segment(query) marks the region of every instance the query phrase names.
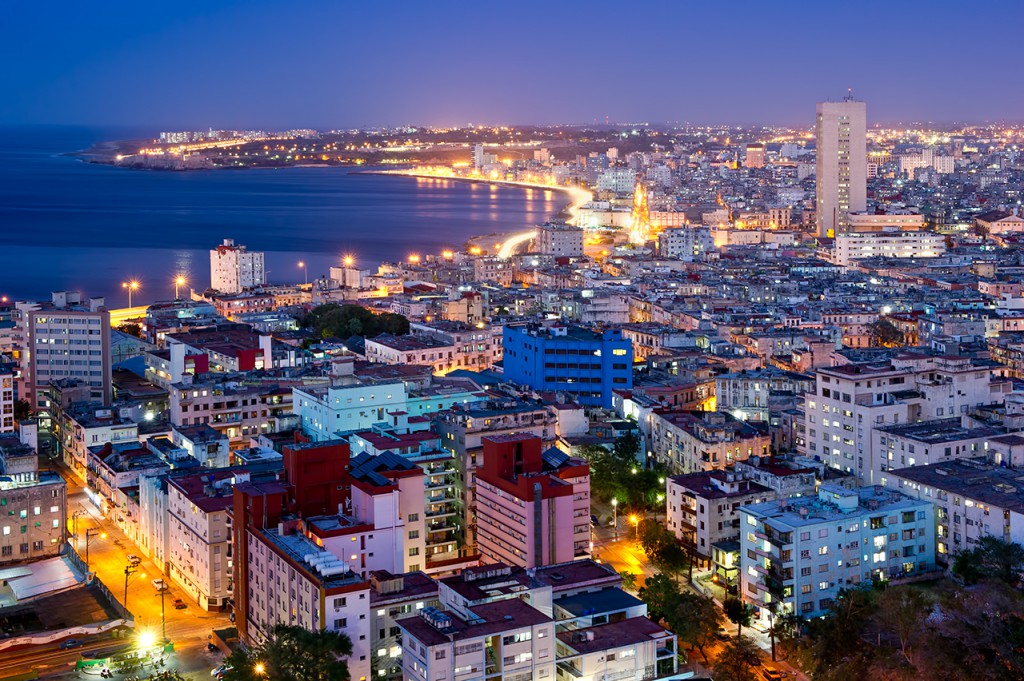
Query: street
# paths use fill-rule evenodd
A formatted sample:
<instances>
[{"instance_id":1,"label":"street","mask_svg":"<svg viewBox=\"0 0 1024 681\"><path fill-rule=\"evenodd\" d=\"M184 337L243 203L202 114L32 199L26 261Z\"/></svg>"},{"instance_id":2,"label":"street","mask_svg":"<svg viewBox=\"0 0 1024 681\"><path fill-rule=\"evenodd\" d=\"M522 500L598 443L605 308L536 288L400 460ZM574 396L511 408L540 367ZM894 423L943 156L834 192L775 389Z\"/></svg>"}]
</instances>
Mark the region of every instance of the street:
<instances>
[{"instance_id":1,"label":"street","mask_svg":"<svg viewBox=\"0 0 1024 681\"><path fill-rule=\"evenodd\" d=\"M83 484L63 468L56 467L68 482L68 530L70 541L82 558L86 557L86 534L88 530L88 557L90 570L103 582L118 601L135 616L135 636L147 633L162 639L166 628L166 638L174 644L174 653L168 655L166 669L176 669L183 673L195 673L197 678L208 678L210 670L221 662L223 654L209 652L206 648L213 630L232 626L228 613L205 612L146 558L127 576L127 603L125 568L129 565L128 554L144 557L142 551L127 539L112 519L102 517L99 509L90 499ZM50 675L67 672L82 652L115 646L125 641L102 636L97 639L86 639L85 645L74 650L61 651L54 645L35 649L22 655L13 653L0 665L0 672L34 668L51 670ZM169 588L161 595L151 582L162 578ZM173 605L175 598L182 598L188 606L177 610ZM78 535L73 537L76 524Z\"/></svg>"}]
</instances>

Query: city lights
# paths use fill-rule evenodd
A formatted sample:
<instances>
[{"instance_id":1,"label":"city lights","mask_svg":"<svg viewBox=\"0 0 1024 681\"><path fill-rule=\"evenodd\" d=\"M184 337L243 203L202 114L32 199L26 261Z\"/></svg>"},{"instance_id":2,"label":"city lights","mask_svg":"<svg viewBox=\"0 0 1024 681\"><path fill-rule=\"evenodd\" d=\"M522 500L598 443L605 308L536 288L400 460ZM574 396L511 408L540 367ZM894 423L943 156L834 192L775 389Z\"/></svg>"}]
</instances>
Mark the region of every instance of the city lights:
<instances>
[{"instance_id":1,"label":"city lights","mask_svg":"<svg viewBox=\"0 0 1024 681\"><path fill-rule=\"evenodd\" d=\"M186 276L178 274L175 278L174 282L175 290L175 300L179 300L179 287L183 286L187 283Z\"/></svg>"},{"instance_id":2,"label":"city lights","mask_svg":"<svg viewBox=\"0 0 1024 681\"><path fill-rule=\"evenodd\" d=\"M131 308L133 307L132 297L134 292L138 291L141 287L139 280L132 279L121 283L122 288L126 290L128 295L128 307Z\"/></svg>"}]
</instances>

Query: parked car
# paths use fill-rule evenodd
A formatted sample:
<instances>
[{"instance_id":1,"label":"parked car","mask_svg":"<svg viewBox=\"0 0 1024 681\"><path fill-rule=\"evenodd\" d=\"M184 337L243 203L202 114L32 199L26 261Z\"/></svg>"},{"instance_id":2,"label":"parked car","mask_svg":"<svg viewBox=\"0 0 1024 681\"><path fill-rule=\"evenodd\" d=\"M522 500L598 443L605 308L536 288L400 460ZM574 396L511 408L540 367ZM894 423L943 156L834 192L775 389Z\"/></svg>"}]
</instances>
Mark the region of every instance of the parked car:
<instances>
[{"instance_id":1,"label":"parked car","mask_svg":"<svg viewBox=\"0 0 1024 681\"><path fill-rule=\"evenodd\" d=\"M762 675L765 681L783 681L787 676L781 671L767 668L762 671Z\"/></svg>"},{"instance_id":2,"label":"parked car","mask_svg":"<svg viewBox=\"0 0 1024 681\"><path fill-rule=\"evenodd\" d=\"M128 554L127 559L128 563L133 567L138 566L141 562L141 558L134 554Z\"/></svg>"},{"instance_id":3,"label":"parked car","mask_svg":"<svg viewBox=\"0 0 1024 681\"><path fill-rule=\"evenodd\" d=\"M180 598L175 598L173 602L173 607L176 609L183 609L187 608L187 604Z\"/></svg>"},{"instance_id":4,"label":"parked car","mask_svg":"<svg viewBox=\"0 0 1024 681\"><path fill-rule=\"evenodd\" d=\"M721 641L727 641L731 638L729 634L725 628L719 628L716 633L716 637Z\"/></svg>"},{"instance_id":5,"label":"parked car","mask_svg":"<svg viewBox=\"0 0 1024 681\"><path fill-rule=\"evenodd\" d=\"M159 592L164 591L168 589L168 587L163 579L158 578L151 581L152 586Z\"/></svg>"},{"instance_id":6,"label":"parked car","mask_svg":"<svg viewBox=\"0 0 1024 681\"><path fill-rule=\"evenodd\" d=\"M599 520L597 516L593 514L590 517L592 526L596 527L600 525Z\"/></svg>"},{"instance_id":7,"label":"parked car","mask_svg":"<svg viewBox=\"0 0 1024 681\"><path fill-rule=\"evenodd\" d=\"M232 666L228 664L223 664L211 670L211 676L219 678L226 672L231 670Z\"/></svg>"},{"instance_id":8,"label":"parked car","mask_svg":"<svg viewBox=\"0 0 1024 681\"><path fill-rule=\"evenodd\" d=\"M81 646L84 642L79 639L70 638L65 640L61 642L59 648L65 650L76 648Z\"/></svg>"}]
</instances>

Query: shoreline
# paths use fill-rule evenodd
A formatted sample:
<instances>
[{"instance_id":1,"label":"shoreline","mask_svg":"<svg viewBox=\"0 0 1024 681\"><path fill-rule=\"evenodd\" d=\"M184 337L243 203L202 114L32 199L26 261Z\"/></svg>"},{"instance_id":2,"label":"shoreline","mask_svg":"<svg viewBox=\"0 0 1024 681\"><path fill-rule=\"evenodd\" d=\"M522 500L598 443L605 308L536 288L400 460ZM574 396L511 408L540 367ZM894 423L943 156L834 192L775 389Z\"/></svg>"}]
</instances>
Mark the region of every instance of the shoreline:
<instances>
[{"instance_id":1,"label":"shoreline","mask_svg":"<svg viewBox=\"0 0 1024 681\"><path fill-rule=\"evenodd\" d=\"M569 195L570 201L557 212L567 212L570 216L570 225L575 218L576 209L593 200L593 194L589 191L579 187L563 185L552 185L511 180L503 180L475 177L438 175L425 172L417 172L413 170L371 170L357 171L351 174L367 174L406 177L418 179L449 180L481 184L487 184L526 189L559 191Z\"/></svg>"}]
</instances>

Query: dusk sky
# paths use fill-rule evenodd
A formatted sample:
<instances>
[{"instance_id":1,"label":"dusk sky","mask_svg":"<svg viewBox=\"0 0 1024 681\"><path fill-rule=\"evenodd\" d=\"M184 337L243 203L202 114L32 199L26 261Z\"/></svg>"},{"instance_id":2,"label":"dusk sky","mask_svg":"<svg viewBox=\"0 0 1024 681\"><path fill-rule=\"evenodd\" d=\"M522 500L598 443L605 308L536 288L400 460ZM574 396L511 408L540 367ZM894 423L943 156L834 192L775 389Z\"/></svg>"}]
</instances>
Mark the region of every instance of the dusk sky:
<instances>
[{"instance_id":1,"label":"dusk sky","mask_svg":"<svg viewBox=\"0 0 1024 681\"><path fill-rule=\"evenodd\" d=\"M335 127L400 124L561 123L672 121L811 125L816 100L842 97L848 87L869 103L870 122L1024 120L1024 88L1020 88L1021 51L1010 30L1024 20L1024 2L873 1L842 2L574 2L380 2L252 0L157 1L4 0L0 5L0 124L134 125L160 128Z\"/></svg>"}]
</instances>

